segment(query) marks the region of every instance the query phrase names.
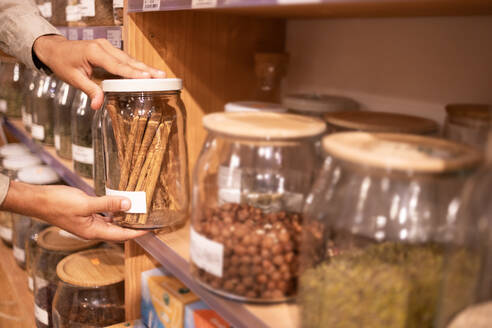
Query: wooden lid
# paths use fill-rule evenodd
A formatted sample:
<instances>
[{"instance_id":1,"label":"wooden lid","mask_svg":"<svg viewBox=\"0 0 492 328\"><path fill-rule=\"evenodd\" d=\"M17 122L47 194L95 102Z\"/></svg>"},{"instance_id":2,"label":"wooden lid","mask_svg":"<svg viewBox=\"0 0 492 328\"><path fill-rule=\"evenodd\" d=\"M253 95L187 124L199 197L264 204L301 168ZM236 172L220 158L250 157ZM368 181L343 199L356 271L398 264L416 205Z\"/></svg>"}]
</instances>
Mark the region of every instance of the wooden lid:
<instances>
[{"instance_id":1,"label":"wooden lid","mask_svg":"<svg viewBox=\"0 0 492 328\"><path fill-rule=\"evenodd\" d=\"M327 153L335 157L358 164L387 169L436 173L462 169L476 165L480 162L481 156L479 152L466 146L441 139L405 134L376 133L372 134L363 132L343 132L326 136L323 140L323 146Z\"/></svg>"},{"instance_id":2,"label":"wooden lid","mask_svg":"<svg viewBox=\"0 0 492 328\"><path fill-rule=\"evenodd\" d=\"M203 120L203 124L205 128L211 131L231 136L269 140L272 139L293 139L319 136L325 131L326 127L325 123L318 119L299 115L265 112L238 112L234 113L215 113L204 116Z\"/></svg>"},{"instance_id":3,"label":"wooden lid","mask_svg":"<svg viewBox=\"0 0 492 328\"><path fill-rule=\"evenodd\" d=\"M122 252L109 249L93 249L76 253L68 256L58 263L57 268L57 274L60 279L65 282L75 286L88 287L100 287L122 282L124 279L124 256Z\"/></svg>"},{"instance_id":4,"label":"wooden lid","mask_svg":"<svg viewBox=\"0 0 492 328\"><path fill-rule=\"evenodd\" d=\"M438 124L431 120L425 118L403 114L380 112L358 111L356 112L345 112L329 113L324 116L327 123L339 128L369 132L411 133L416 134L427 134L436 132L438 129Z\"/></svg>"},{"instance_id":5,"label":"wooden lid","mask_svg":"<svg viewBox=\"0 0 492 328\"><path fill-rule=\"evenodd\" d=\"M100 243L100 241L89 240L85 240L80 238L65 231L57 227L49 227L41 232L38 237L37 244L38 242L39 246L49 250L58 251L77 251L84 250L88 248L92 247Z\"/></svg>"},{"instance_id":6,"label":"wooden lid","mask_svg":"<svg viewBox=\"0 0 492 328\"><path fill-rule=\"evenodd\" d=\"M478 121L483 122L489 124L491 118L491 114L492 106L485 104L448 104L445 108L447 113L452 121L456 121L455 120L459 121L463 120L468 121Z\"/></svg>"}]
</instances>

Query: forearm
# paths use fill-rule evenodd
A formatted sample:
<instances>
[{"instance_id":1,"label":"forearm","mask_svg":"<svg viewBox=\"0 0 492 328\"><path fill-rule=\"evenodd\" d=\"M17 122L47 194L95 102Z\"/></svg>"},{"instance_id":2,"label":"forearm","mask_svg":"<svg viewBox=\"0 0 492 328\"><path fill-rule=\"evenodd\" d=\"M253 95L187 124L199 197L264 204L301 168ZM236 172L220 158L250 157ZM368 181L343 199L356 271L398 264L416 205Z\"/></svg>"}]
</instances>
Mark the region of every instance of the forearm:
<instances>
[{"instance_id":1,"label":"forearm","mask_svg":"<svg viewBox=\"0 0 492 328\"><path fill-rule=\"evenodd\" d=\"M44 186L31 185L16 181L10 181L9 188L5 199L1 207L2 210L10 211L13 212L28 216L37 217L45 217L44 209L49 207L48 201L46 198L46 192L43 191Z\"/></svg>"}]
</instances>

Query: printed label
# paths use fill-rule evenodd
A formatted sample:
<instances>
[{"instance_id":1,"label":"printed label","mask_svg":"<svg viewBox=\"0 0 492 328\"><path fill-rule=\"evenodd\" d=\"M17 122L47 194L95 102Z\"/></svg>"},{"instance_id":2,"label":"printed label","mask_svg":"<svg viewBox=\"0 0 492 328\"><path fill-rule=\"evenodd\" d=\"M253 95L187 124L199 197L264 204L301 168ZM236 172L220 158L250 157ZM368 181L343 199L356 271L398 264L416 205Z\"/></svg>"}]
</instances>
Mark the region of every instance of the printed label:
<instances>
[{"instance_id":1,"label":"printed label","mask_svg":"<svg viewBox=\"0 0 492 328\"><path fill-rule=\"evenodd\" d=\"M94 153L93 148L85 147L72 144L72 154L73 160L82 163L87 164L91 164L91 166L94 162Z\"/></svg>"},{"instance_id":2,"label":"printed label","mask_svg":"<svg viewBox=\"0 0 492 328\"><path fill-rule=\"evenodd\" d=\"M218 193L219 204L228 203L240 203L241 199L241 179L242 173L240 169L232 168L224 166L220 166L218 172L218 184L219 188Z\"/></svg>"},{"instance_id":3,"label":"printed label","mask_svg":"<svg viewBox=\"0 0 492 328\"><path fill-rule=\"evenodd\" d=\"M27 122L29 127L32 127L32 115L33 114L29 113L27 115Z\"/></svg>"},{"instance_id":4,"label":"printed label","mask_svg":"<svg viewBox=\"0 0 492 328\"><path fill-rule=\"evenodd\" d=\"M10 242L11 241L12 241L12 228L0 227L0 237L6 241Z\"/></svg>"},{"instance_id":5,"label":"printed label","mask_svg":"<svg viewBox=\"0 0 492 328\"><path fill-rule=\"evenodd\" d=\"M30 275L28 278L28 286L29 290L33 291L34 289L34 282L32 277Z\"/></svg>"},{"instance_id":6,"label":"printed label","mask_svg":"<svg viewBox=\"0 0 492 328\"><path fill-rule=\"evenodd\" d=\"M20 66L19 64L15 64L13 72L13 81L18 82L20 79Z\"/></svg>"},{"instance_id":7,"label":"printed label","mask_svg":"<svg viewBox=\"0 0 492 328\"><path fill-rule=\"evenodd\" d=\"M216 7L217 5L217 0L192 0L192 8L201 8Z\"/></svg>"},{"instance_id":8,"label":"printed label","mask_svg":"<svg viewBox=\"0 0 492 328\"><path fill-rule=\"evenodd\" d=\"M48 281L44 279L37 276L35 276L34 279L35 285L37 289L40 289L45 287L48 286Z\"/></svg>"},{"instance_id":9,"label":"printed label","mask_svg":"<svg viewBox=\"0 0 492 328\"><path fill-rule=\"evenodd\" d=\"M32 123L31 126L31 133L33 138L41 141L45 139L45 134L44 127L40 125Z\"/></svg>"},{"instance_id":10,"label":"printed label","mask_svg":"<svg viewBox=\"0 0 492 328\"><path fill-rule=\"evenodd\" d=\"M191 227L190 238L191 236L190 251L191 260L200 268L218 277L222 277L223 271L223 258L224 246L217 242L213 241L202 235L198 233Z\"/></svg>"},{"instance_id":11,"label":"printed label","mask_svg":"<svg viewBox=\"0 0 492 328\"><path fill-rule=\"evenodd\" d=\"M25 262L25 250L18 247L14 245L13 248L13 254L14 258L21 262Z\"/></svg>"},{"instance_id":12,"label":"printed label","mask_svg":"<svg viewBox=\"0 0 492 328\"><path fill-rule=\"evenodd\" d=\"M124 0L113 0L113 8L123 8L124 6Z\"/></svg>"},{"instance_id":13,"label":"printed label","mask_svg":"<svg viewBox=\"0 0 492 328\"><path fill-rule=\"evenodd\" d=\"M80 0L79 9L82 17L94 17L95 15L95 0Z\"/></svg>"},{"instance_id":14,"label":"printed label","mask_svg":"<svg viewBox=\"0 0 492 328\"><path fill-rule=\"evenodd\" d=\"M60 151L61 147L61 141L60 136L59 134L55 134L54 136L54 140L55 148L56 150Z\"/></svg>"},{"instance_id":15,"label":"printed label","mask_svg":"<svg viewBox=\"0 0 492 328\"><path fill-rule=\"evenodd\" d=\"M47 18L51 18L52 16L52 3L50 2L46 2L43 7L44 12L43 15L43 16Z\"/></svg>"},{"instance_id":16,"label":"printed label","mask_svg":"<svg viewBox=\"0 0 492 328\"><path fill-rule=\"evenodd\" d=\"M141 8L145 11L160 10L160 0L144 0L143 3L143 8Z\"/></svg>"},{"instance_id":17,"label":"printed label","mask_svg":"<svg viewBox=\"0 0 492 328\"><path fill-rule=\"evenodd\" d=\"M69 29L68 34L68 39L71 40L78 40L78 30L76 29Z\"/></svg>"},{"instance_id":18,"label":"printed label","mask_svg":"<svg viewBox=\"0 0 492 328\"><path fill-rule=\"evenodd\" d=\"M110 29L112 30L107 30L107 39L111 44L117 48L121 49L122 47L122 34L121 29Z\"/></svg>"},{"instance_id":19,"label":"printed label","mask_svg":"<svg viewBox=\"0 0 492 328\"><path fill-rule=\"evenodd\" d=\"M69 22L73 22L78 21L81 19L81 15L80 10L78 5L67 5L66 8L66 20ZM74 31L76 33L78 32L75 30L69 30L69 40L76 40L76 38L74 39L70 38L70 34L73 34L70 32Z\"/></svg>"},{"instance_id":20,"label":"printed label","mask_svg":"<svg viewBox=\"0 0 492 328\"><path fill-rule=\"evenodd\" d=\"M146 193L143 191L134 191L136 192L126 191L114 190L106 187L106 195L111 196L122 196L128 198L131 202L131 206L130 210L126 211L126 213L147 213L146 198Z\"/></svg>"},{"instance_id":21,"label":"printed label","mask_svg":"<svg viewBox=\"0 0 492 328\"><path fill-rule=\"evenodd\" d=\"M82 32L82 40L93 40L94 38L94 33L93 29L83 29Z\"/></svg>"},{"instance_id":22,"label":"printed label","mask_svg":"<svg viewBox=\"0 0 492 328\"><path fill-rule=\"evenodd\" d=\"M0 99L0 112L5 113L7 112L7 101L4 99Z\"/></svg>"},{"instance_id":23,"label":"printed label","mask_svg":"<svg viewBox=\"0 0 492 328\"><path fill-rule=\"evenodd\" d=\"M34 304L34 312L36 320L40 322L45 325L49 325L48 315L47 311L41 308L36 304Z\"/></svg>"}]
</instances>

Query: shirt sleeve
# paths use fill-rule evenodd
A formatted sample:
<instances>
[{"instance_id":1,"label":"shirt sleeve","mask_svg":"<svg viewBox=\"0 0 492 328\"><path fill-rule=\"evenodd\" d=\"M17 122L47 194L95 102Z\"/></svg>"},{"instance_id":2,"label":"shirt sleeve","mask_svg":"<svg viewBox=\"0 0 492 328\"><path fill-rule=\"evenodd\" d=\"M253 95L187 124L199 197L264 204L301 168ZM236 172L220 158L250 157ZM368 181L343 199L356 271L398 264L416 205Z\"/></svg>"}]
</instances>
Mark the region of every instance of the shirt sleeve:
<instances>
[{"instance_id":1,"label":"shirt sleeve","mask_svg":"<svg viewBox=\"0 0 492 328\"><path fill-rule=\"evenodd\" d=\"M7 195L8 190L9 188L10 180L6 175L0 174L0 205L3 204L4 201Z\"/></svg>"},{"instance_id":2,"label":"shirt sleeve","mask_svg":"<svg viewBox=\"0 0 492 328\"><path fill-rule=\"evenodd\" d=\"M36 69L36 67L33 61L32 52L32 48L35 41L38 37L49 34L54 34L61 35L59 31L41 16L37 7L32 0L0 0L0 49L5 52L17 58L30 68Z\"/></svg>"}]
</instances>

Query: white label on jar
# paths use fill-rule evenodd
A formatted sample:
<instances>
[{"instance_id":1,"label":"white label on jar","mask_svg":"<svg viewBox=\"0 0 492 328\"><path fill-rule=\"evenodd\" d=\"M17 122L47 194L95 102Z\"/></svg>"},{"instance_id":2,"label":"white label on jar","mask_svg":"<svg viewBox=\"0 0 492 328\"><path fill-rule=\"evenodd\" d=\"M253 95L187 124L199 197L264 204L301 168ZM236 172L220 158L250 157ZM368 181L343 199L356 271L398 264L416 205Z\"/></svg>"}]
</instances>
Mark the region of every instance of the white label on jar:
<instances>
[{"instance_id":1,"label":"white label on jar","mask_svg":"<svg viewBox=\"0 0 492 328\"><path fill-rule=\"evenodd\" d=\"M160 10L160 0L144 0L143 3L143 10L145 11Z\"/></svg>"},{"instance_id":2,"label":"white label on jar","mask_svg":"<svg viewBox=\"0 0 492 328\"><path fill-rule=\"evenodd\" d=\"M0 112L5 113L7 112L7 101L4 99L0 99Z\"/></svg>"},{"instance_id":3,"label":"white label on jar","mask_svg":"<svg viewBox=\"0 0 492 328\"><path fill-rule=\"evenodd\" d=\"M73 144L72 145L72 154L73 160L82 163L87 164L91 164L91 166L94 162L94 153L93 148L80 146Z\"/></svg>"},{"instance_id":4,"label":"white label on jar","mask_svg":"<svg viewBox=\"0 0 492 328\"><path fill-rule=\"evenodd\" d=\"M66 20L69 22L73 22L78 21L81 19L81 15L80 10L78 5L67 5L66 8ZM74 39L70 37L73 31L75 34L77 34L76 30L69 29L69 40L76 40L77 38Z\"/></svg>"},{"instance_id":5,"label":"white label on jar","mask_svg":"<svg viewBox=\"0 0 492 328\"><path fill-rule=\"evenodd\" d=\"M43 126L42 125L34 124L34 122L31 126L31 133L33 138L39 140L43 141L45 138L45 131Z\"/></svg>"},{"instance_id":6,"label":"white label on jar","mask_svg":"<svg viewBox=\"0 0 492 328\"><path fill-rule=\"evenodd\" d=\"M56 150L60 151L61 147L61 141L60 136L59 134L55 134L54 136L54 140L55 148Z\"/></svg>"},{"instance_id":7,"label":"white label on jar","mask_svg":"<svg viewBox=\"0 0 492 328\"><path fill-rule=\"evenodd\" d=\"M0 237L6 241L9 242L13 241L12 240L12 229L10 228L4 227L0 227Z\"/></svg>"},{"instance_id":8,"label":"white label on jar","mask_svg":"<svg viewBox=\"0 0 492 328\"><path fill-rule=\"evenodd\" d=\"M45 287L48 286L48 281L44 279L37 276L36 277L35 275L34 280L35 283L36 289L40 289Z\"/></svg>"},{"instance_id":9,"label":"white label on jar","mask_svg":"<svg viewBox=\"0 0 492 328\"><path fill-rule=\"evenodd\" d=\"M41 308L36 304L34 304L34 310L35 318L40 322L45 325L49 325L48 315L47 311Z\"/></svg>"},{"instance_id":10,"label":"white label on jar","mask_svg":"<svg viewBox=\"0 0 492 328\"><path fill-rule=\"evenodd\" d=\"M192 0L192 8L199 8L216 7L217 5L217 0Z\"/></svg>"},{"instance_id":11,"label":"white label on jar","mask_svg":"<svg viewBox=\"0 0 492 328\"><path fill-rule=\"evenodd\" d=\"M121 49L122 47L122 40L121 29L110 29L112 30L107 30L107 39L111 44L117 48Z\"/></svg>"},{"instance_id":12,"label":"white label on jar","mask_svg":"<svg viewBox=\"0 0 492 328\"><path fill-rule=\"evenodd\" d=\"M29 113L25 116L27 116L26 121L27 119L27 125L28 127L32 127L32 115L33 114Z\"/></svg>"},{"instance_id":13,"label":"white label on jar","mask_svg":"<svg viewBox=\"0 0 492 328\"><path fill-rule=\"evenodd\" d=\"M93 40L94 38L94 33L93 29L89 28L90 29L83 29L82 32L82 40Z\"/></svg>"},{"instance_id":14,"label":"white label on jar","mask_svg":"<svg viewBox=\"0 0 492 328\"><path fill-rule=\"evenodd\" d=\"M126 191L114 190L106 187L106 195L111 196L122 196L130 199L131 203L131 208L125 213L147 213L146 197L146 193L143 191Z\"/></svg>"},{"instance_id":15,"label":"white label on jar","mask_svg":"<svg viewBox=\"0 0 492 328\"><path fill-rule=\"evenodd\" d=\"M29 290L33 291L34 289L34 282L32 276L29 276L28 279L28 286Z\"/></svg>"},{"instance_id":16,"label":"white label on jar","mask_svg":"<svg viewBox=\"0 0 492 328\"><path fill-rule=\"evenodd\" d=\"M190 253L191 259L196 266L218 277L222 277L223 271L223 260L224 246L220 243L213 241L198 233L191 227L190 238L191 239L190 246Z\"/></svg>"},{"instance_id":17,"label":"white label on jar","mask_svg":"<svg viewBox=\"0 0 492 328\"><path fill-rule=\"evenodd\" d=\"M94 17L95 15L95 0L80 0L79 8L81 13L81 16L84 17Z\"/></svg>"},{"instance_id":18,"label":"white label on jar","mask_svg":"<svg viewBox=\"0 0 492 328\"><path fill-rule=\"evenodd\" d=\"M113 8L123 8L124 6L124 0L113 0Z\"/></svg>"},{"instance_id":19,"label":"white label on jar","mask_svg":"<svg viewBox=\"0 0 492 328\"><path fill-rule=\"evenodd\" d=\"M224 166L220 166L218 172L218 187L219 185L218 196L219 204L230 203L240 203L241 199L241 179L242 173L240 169L232 168Z\"/></svg>"},{"instance_id":20,"label":"white label on jar","mask_svg":"<svg viewBox=\"0 0 492 328\"><path fill-rule=\"evenodd\" d=\"M13 248L13 254L14 258L21 262L25 262L25 250L18 247L14 245Z\"/></svg>"},{"instance_id":21,"label":"white label on jar","mask_svg":"<svg viewBox=\"0 0 492 328\"><path fill-rule=\"evenodd\" d=\"M52 3L50 2L46 2L43 7L44 11L43 16L47 18L51 18L52 16Z\"/></svg>"},{"instance_id":22,"label":"white label on jar","mask_svg":"<svg viewBox=\"0 0 492 328\"><path fill-rule=\"evenodd\" d=\"M13 72L13 81L18 82L20 78L20 68L19 64L15 64Z\"/></svg>"}]
</instances>

